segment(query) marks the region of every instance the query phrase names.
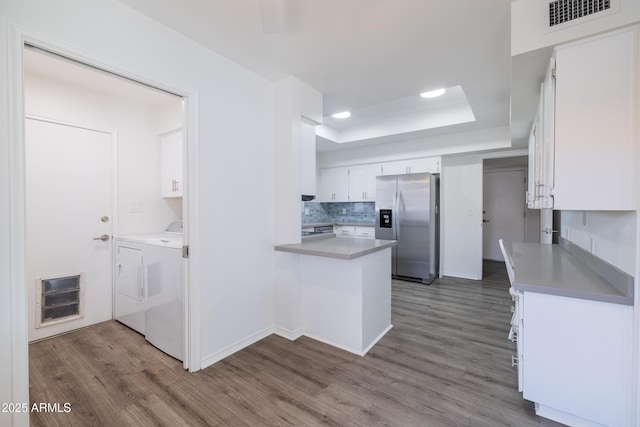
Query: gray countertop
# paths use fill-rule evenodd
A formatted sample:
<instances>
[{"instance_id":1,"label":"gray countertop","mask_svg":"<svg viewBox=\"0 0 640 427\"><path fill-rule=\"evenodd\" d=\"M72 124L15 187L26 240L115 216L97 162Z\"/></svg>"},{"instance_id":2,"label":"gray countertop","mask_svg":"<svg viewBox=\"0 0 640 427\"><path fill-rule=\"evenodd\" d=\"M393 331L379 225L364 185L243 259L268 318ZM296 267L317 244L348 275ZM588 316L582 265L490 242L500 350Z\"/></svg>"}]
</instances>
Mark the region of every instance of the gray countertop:
<instances>
[{"instance_id":1,"label":"gray countertop","mask_svg":"<svg viewBox=\"0 0 640 427\"><path fill-rule=\"evenodd\" d=\"M580 249L570 248L566 246L531 243L513 243L514 274L514 289L521 291L526 291L627 305L633 305L633 281L624 273L617 271L612 274L598 274L599 268L597 264L602 263L606 264L605 269L617 269L601 260L595 260L584 257L594 257L590 254L586 255L579 253ZM612 281L605 280L603 276L612 278ZM596 264L594 268L588 264Z\"/></svg>"},{"instance_id":2,"label":"gray countertop","mask_svg":"<svg viewBox=\"0 0 640 427\"><path fill-rule=\"evenodd\" d=\"M302 224L302 228L312 227L319 226L327 226L331 225L346 226L354 226L371 227L375 227L375 223L373 222L363 222L359 223L355 222L324 222L322 223L316 223Z\"/></svg>"},{"instance_id":3,"label":"gray countertop","mask_svg":"<svg viewBox=\"0 0 640 427\"><path fill-rule=\"evenodd\" d=\"M343 237L335 237L335 234L329 234L326 236L316 236L322 238L306 239L300 243L287 244L275 246L275 251L287 252L299 254L350 260L397 245L397 241L392 240L367 239Z\"/></svg>"}]
</instances>

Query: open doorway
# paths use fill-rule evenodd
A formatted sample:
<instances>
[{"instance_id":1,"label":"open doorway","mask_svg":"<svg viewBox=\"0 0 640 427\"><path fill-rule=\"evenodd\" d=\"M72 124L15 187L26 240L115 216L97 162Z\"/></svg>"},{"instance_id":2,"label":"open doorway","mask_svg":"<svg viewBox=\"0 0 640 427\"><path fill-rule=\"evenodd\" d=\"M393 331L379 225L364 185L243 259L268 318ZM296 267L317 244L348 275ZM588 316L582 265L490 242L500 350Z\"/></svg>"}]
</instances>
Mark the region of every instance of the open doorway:
<instances>
[{"instance_id":1,"label":"open doorway","mask_svg":"<svg viewBox=\"0 0 640 427\"><path fill-rule=\"evenodd\" d=\"M118 311L118 291L114 285L123 271L123 266L118 267L117 243L121 236L160 235L172 224L174 235L183 229L175 225L186 218L186 194L183 190L186 173L184 157L182 97L153 88L38 49L27 46L24 52L24 83L25 125L26 277L30 342L115 318ZM153 287L155 300L151 303L149 287L154 275L165 277L159 266L141 265L133 284L141 307L145 309L154 304L167 304L167 291ZM180 335L174 339L182 351L183 366L187 368L186 302L186 261L182 259L182 243L177 248L180 267L178 292ZM169 190L163 193L163 179L170 182ZM171 151L162 160L165 144ZM159 345L155 345L168 353L172 353Z\"/></svg>"},{"instance_id":2,"label":"open doorway","mask_svg":"<svg viewBox=\"0 0 640 427\"><path fill-rule=\"evenodd\" d=\"M483 172L483 261L504 261L497 240L502 238L510 249L512 242L537 242L539 238L539 211L527 209L525 198L528 156L484 159Z\"/></svg>"}]
</instances>

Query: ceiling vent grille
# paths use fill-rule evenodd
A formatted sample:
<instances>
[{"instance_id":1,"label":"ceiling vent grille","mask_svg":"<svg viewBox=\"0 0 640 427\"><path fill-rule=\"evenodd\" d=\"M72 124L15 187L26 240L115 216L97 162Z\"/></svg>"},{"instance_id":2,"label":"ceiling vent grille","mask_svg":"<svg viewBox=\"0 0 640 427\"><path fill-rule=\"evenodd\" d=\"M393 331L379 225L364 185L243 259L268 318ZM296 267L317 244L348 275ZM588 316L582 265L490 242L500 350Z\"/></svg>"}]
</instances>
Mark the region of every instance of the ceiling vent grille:
<instances>
[{"instance_id":1,"label":"ceiling vent grille","mask_svg":"<svg viewBox=\"0 0 640 427\"><path fill-rule=\"evenodd\" d=\"M581 18L610 10L611 8L611 0L555 0L548 3L548 9L549 27L551 28L557 25L572 21Z\"/></svg>"}]
</instances>

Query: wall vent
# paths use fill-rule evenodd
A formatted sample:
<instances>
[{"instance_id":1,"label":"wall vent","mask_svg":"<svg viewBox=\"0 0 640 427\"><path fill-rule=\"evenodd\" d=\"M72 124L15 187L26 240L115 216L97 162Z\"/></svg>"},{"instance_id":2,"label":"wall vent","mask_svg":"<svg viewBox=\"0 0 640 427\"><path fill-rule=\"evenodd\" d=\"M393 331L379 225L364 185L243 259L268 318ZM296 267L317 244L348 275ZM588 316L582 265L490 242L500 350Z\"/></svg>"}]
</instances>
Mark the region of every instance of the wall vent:
<instances>
[{"instance_id":1,"label":"wall vent","mask_svg":"<svg viewBox=\"0 0 640 427\"><path fill-rule=\"evenodd\" d=\"M612 0L556 0L548 2L548 27L550 28L581 18L612 10Z\"/></svg>"},{"instance_id":2,"label":"wall vent","mask_svg":"<svg viewBox=\"0 0 640 427\"><path fill-rule=\"evenodd\" d=\"M37 278L36 313L36 328L56 324L67 321L84 317L84 273L67 275Z\"/></svg>"}]
</instances>

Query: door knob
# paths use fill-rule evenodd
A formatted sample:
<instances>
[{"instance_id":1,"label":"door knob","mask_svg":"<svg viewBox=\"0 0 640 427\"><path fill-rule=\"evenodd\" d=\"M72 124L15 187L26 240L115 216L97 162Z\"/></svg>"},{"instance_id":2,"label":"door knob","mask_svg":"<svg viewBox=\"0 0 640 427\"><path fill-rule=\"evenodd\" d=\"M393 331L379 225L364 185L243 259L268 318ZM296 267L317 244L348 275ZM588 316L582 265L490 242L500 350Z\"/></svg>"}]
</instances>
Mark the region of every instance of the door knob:
<instances>
[{"instance_id":1,"label":"door knob","mask_svg":"<svg viewBox=\"0 0 640 427\"><path fill-rule=\"evenodd\" d=\"M97 240L106 241L110 239L109 235L105 234L102 235L98 237L94 237L93 240Z\"/></svg>"}]
</instances>

